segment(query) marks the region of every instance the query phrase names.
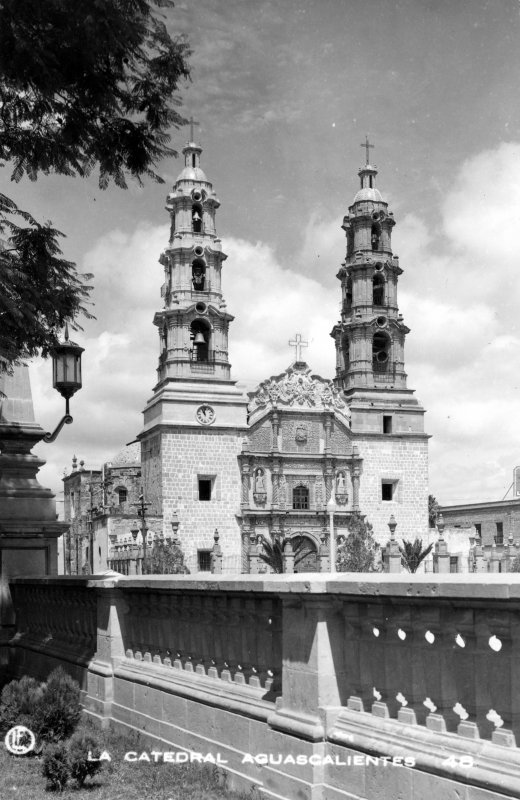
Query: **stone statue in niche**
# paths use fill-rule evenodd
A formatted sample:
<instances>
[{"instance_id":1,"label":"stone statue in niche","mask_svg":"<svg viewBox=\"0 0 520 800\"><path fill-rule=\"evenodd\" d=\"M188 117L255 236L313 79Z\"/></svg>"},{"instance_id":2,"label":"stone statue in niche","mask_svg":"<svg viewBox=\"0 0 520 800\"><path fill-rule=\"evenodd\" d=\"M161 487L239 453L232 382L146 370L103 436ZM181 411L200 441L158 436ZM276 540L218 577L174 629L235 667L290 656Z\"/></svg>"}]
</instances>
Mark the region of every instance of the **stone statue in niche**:
<instances>
[{"instance_id":1,"label":"stone statue in niche","mask_svg":"<svg viewBox=\"0 0 520 800\"><path fill-rule=\"evenodd\" d=\"M256 504L262 504L266 502L267 495L266 491L265 476L265 471L261 468L256 468L254 476L254 482L253 493L254 499Z\"/></svg>"},{"instance_id":2,"label":"stone statue in niche","mask_svg":"<svg viewBox=\"0 0 520 800\"><path fill-rule=\"evenodd\" d=\"M336 497L336 501L340 504L344 504L348 501L348 497L345 472L340 470L336 475L335 491Z\"/></svg>"}]
</instances>

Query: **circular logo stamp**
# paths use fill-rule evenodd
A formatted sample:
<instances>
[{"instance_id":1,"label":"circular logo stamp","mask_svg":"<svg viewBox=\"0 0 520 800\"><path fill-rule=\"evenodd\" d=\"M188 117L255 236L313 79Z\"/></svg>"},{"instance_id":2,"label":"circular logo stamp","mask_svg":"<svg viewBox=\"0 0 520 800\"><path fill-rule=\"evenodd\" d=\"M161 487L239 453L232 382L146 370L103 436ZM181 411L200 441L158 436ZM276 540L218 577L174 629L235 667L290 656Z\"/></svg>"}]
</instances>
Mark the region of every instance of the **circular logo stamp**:
<instances>
[{"instance_id":1,"label":"circular logo stamp","mask_svg":"<svg viewBox=\"0 0 520 800\"><path fill-rule=\"evenodd\" d=\"M33 750L36 744L36 738L33 732L25 726L21 725L17 725L10 729L7 733L4 740L6 748L14 755L25 755Z\"/></svg>"}]
</instances>

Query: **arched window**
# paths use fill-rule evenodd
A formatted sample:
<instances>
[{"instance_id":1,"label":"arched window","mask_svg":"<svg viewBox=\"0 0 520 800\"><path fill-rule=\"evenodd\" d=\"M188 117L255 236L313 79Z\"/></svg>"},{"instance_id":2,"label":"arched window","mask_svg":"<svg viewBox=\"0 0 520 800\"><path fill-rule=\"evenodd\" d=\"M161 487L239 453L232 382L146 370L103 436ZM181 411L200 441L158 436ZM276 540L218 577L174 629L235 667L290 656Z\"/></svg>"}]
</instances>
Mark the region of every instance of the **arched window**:
<instances>
[{"instance_id":1,"label":"arched window","mask_svg":"<svg viewBox=\"0 0 520 800\"><path fill-rule=\"evenodd\" d=\"M205 287L205 281L206 265L203 259L195 259L192 264L192 281L193 287L195 291L204 291Z\"/></svg>"},{"instance_id":2,"label":"arched window","mask_svg":"<svg viewBox=\"0 0 520 800\"><path fill-rule=\"evenodd\" d=\"M373 305L384 305L384 292L385 284L384 277L380 273L376 273L373 277L372 284L373 282Z\"/></svg>"},{"instance_id":3,"label":"arched window","mask_svg":"<svg viewBox=\"0 0 520 800\"><path fill-rule=\"evenodd\" d=\"M198 361L209 361L210 357L210 352L209 348L210 340L210 329L207 322L203 320L197 319L191 323L190 330L190 337L192 345L193 360Z\"/></svg>"},{"instance_id":4,"label":"arched window","mask_svg":"<svg viewBox=\"0 0 520 800\"><path fill-rule=\"evenodd\" d=\"M117 489L118 503L120 505L122 505L127 502L128 497L128 493L126 488L122 487Z\"/></svg>"},{"instance_id":5,"label":"arched window","mask_svg":"<svg viewBox=\"0 0 520 800\"><path fill-rule=\"evenodd\" d=\"M193 203L192 208L192 228L193 232L198 233L202 232L202 206L198 203Z\"/></svg>"},{"instance_id":6,"label":"arched window","mask_svg":"<svg viewBox=\"0 0 520 800\"><path fill-rule=\"evenodd\" d=\"M381 228L380 224L376 222L372 225L371 234L371 248L373 252L379 250L381 234Z\"/></svg>"},{"instance_id":7,"label":"arched window","mask_svg":"<svg viewBox=\"0 0 520 800\"><path fill-rule=\"evenodd\" d=\"M192 154L192 167L195 168L196 166L196 155L194 154Z\"/></svg>"},{"instance_id":8,"label":"arched window","mask_svg":"<svg viewBox=\"0 0 520 800\"><path fill-rule=\"evenodd\" d=\"M309 508L309 492L308 488L302 485L297 485L293 490L293 509L298 510L305 510Z\"/></svg>"},{"instance_id":9,"label":"arched window","mask_svg":"<svg viewBox=\"0 0 520 800\"><path fill-rule=\"evenodd\" d=\"M374 371L382 372L386 371L389 360L389 355L390 341L388 336L382 332L378 332L374 334L373 341L373 367Z\"/></svg>"}]
</instances>

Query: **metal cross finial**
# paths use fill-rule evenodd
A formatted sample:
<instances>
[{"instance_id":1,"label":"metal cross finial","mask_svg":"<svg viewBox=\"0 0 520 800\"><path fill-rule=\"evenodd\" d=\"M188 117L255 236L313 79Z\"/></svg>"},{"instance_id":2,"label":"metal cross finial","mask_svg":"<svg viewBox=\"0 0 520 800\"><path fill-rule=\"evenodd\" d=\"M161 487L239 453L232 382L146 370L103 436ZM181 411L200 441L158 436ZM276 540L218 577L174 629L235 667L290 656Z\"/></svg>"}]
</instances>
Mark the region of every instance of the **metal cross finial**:
<instances>
[{"instance_id":1,"label":"metal cross finial","mask_svg":"<svg viewBox=\"0 0 520 800\"><path fill-rule=\"evenodd\" d=\"M190 129L190 142L194 142L194 126L196 126L200 125L200 122L195 121L193 117L194 116L191 116L189 121Z\"/></svg>"},{"instance_id":2,"label":"metal cross finial","mask_svg":"<svg viewBox=\"0 0 520 800\"><path fill-rule=\"evenodd\" d=\"M375 145L369 143L368 135L366 135L366 139L365 143L361 144L360 146L364 147L366 151L366 165L369 165L370 161L369 156L369 149L375 147Z\"/></svg>"},{"instance_id":3,"label":"metal cross finial","mask_svg":"<svg viewBox=\"0 0 520 800\"><path fill-rule=\"evenodd\" d=\"M302 348L308 346L308 342L303 340L302 339L301 334L297 333L294 340L288 342L291 347L295 347L296 362L301 362L302 358L302 354L301 352Z\"/></svg>"}]
</instances>

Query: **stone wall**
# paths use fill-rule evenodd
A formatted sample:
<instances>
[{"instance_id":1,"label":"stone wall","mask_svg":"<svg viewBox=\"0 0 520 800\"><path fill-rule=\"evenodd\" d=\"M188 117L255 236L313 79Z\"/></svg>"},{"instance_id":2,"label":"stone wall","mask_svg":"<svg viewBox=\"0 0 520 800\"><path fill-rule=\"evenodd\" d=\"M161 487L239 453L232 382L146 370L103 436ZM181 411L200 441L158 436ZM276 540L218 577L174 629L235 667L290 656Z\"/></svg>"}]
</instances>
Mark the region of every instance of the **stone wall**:
<instances>
[{"instance_id":1,"label":"stone wall","mask_svg":"<svg viewBox=\"0 0 520 800\"><path fill-rule=\"evenodd\" d=\"M396 539L400 540L404 538L412 541L417 537L426 539L428 532L428 447L427 440L420 438L358 434L354 437L364 464L360 484L360 508L374 528L374 533L380 544L384 544L388 538L388 520L392 513L397 523ZM394 497L391 501L383 501L381 485L383 480L396 483Z\"/></svg>"},{"instance_id":2,"label":"stone wall","mask_svg":"<svg viewBox=\"0 0 520 800\"><path fill-rule=\"evenodd\" d=\"M242 434L233 430L170 427L161 433L156 455L146 455L143 444L143 473L145 497L155 498L162 511L164 536L171 534L171 519L176 513L179 521L178 538L186 557L186 563L191 572L197 572L197 549L208 550L212 548L214 531L218 528L223 555L223 570L228 571L240 571L241 541L239 527L236 517L239 509L241 483L237 456L241 450ZM212 480L211 501L199 500L198 485L199 478Z\"/></svg>"}]
</instances>

